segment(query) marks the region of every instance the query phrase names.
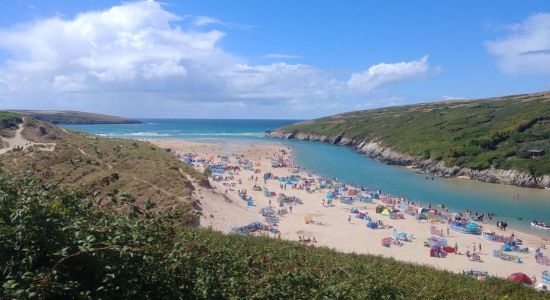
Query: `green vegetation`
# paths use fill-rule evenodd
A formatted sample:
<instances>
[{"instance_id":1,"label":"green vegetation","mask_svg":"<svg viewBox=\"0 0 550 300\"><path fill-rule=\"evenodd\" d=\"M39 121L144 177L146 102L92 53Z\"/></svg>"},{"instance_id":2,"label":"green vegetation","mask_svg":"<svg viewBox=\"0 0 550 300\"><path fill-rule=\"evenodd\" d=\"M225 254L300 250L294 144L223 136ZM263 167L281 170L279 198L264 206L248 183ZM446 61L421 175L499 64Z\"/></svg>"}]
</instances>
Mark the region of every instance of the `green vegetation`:
<instances>
[{"instance_id":1,"label":"green vegetation","mask_svg":"<svg viewBox=\"0 0 550 300\"><path fill-rule=\"evenodd\" d=\"M15 133L15 129L17 128L19 124L23 122L22 118L17 114L9 112L4 112L0 111L0 137L13 137ZM2 145L0 142L0 149Z\"/></svg>"},{"instance_id":2,"label":"green vegetation","mask_svg":"<svg viewBox=\"0 0 550 300\"><path fill-rule=\"evenodd\" d=\"M150 209L156 205L150 200L144 208L135 205L136 201L131 195L111 192L108 199L87 198L75 192L27 178L16 180L0 176L0 286L0 299L64 299L68 298L97 299L266 298L330 299L341 298L394 299L398 298L447 299L544 299L545 295L514 282L493 278L483 282L423 266L414 265L376 256L345 254L324 248L317 248L272 239L234 236L183 226L179 222L180 217L176 211L155 213Z\"/></svg>"},{"instance_id":3,"label":"green vegetation","mask_svg":"<svg viewBox=\"0 0 550 300\"><path fill-rule=\"evenodd\" d=\"M502 169L516 169L536 175L550 174L550 92L536 94L512 96L483 100L446 102L384 108L371 110L352 112L291 125L277 130L284 133L307 133L326 136L339 136L358 141L381 141L383 145L400 152L444 162L448 166L458 166L481 170L492 166ZM532 159L528 153L530 149L544 150L544 156Z\"/></svg>"},{"instance_id":4,"label":"green vegetation","mask_svg":"<svg viewBox=\"0 0 550 300\"><path fill-rule=\"evenodd\" d=\"M25 118L25 128L21 134L30 141L55 144L55 151L46 151L38 148L0 155L0 163L6 172L13 176L20 177L31 175L38 178L44 178L49 184L59 183L64 187L71 187L96 198L105 197L110 190L117 189L125 193L131 193L138 198L138 204L143 207L147 199L155 199L162 210L175 209L189 211L190 222L192 215L192 205L195 201L191 194L193 190L192 180L202 184L206 177L164 150L148 142L119 139L111 139L63 129L41 121Z\"/></svg>"},{"instance_id":5,"label":"green vegetation","mask_svg":"<svg viewBox=\"0 0 550 300\"><path fill-rule=\"evenodd\" d=\"M93 113L70 111L52 111L30 110L15 110L14 113L31 116L32 118L54 124L126 124L141 123L139 121L117 116L113 116Z\"/></svg>"}]
</instances>

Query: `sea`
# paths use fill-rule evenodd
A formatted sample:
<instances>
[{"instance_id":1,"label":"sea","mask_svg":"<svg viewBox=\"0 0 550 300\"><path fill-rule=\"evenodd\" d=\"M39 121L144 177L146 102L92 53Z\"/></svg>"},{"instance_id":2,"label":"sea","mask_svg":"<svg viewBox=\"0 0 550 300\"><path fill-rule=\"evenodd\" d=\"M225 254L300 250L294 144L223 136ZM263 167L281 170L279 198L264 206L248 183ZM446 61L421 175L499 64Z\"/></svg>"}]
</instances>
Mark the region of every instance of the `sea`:
<instances>
[{"instance_id":1,"label":"sea","mask_svg":"<svg viewBox=\"0 0 550 300\"><path fill-rule=\"evenodd\" d=\"M517 229L535 234L545 238L550 238L550 230L531 229L530 222L534 219L550 222L550 190L531 189L505 185L484 183L465 179L432 177L404 167L387 165L368 158L355 152L349 147L311 142L281 140L264 137L267 131L299 121L295 120L178 119L141 119L142 124L65 125L66 128L92 133L105 137L139 139L165 139L217 143L282 143L294 148L294 161L305 169L318 175L336 178L341 182L368 187L397 196L403 196L412 201L434 206L445 204L451 211L460 212L468 210L482 214L492 213L496 215L491 222L500 220L507 221L510 226L509 230Z\"/></svg>"}]
</instances>

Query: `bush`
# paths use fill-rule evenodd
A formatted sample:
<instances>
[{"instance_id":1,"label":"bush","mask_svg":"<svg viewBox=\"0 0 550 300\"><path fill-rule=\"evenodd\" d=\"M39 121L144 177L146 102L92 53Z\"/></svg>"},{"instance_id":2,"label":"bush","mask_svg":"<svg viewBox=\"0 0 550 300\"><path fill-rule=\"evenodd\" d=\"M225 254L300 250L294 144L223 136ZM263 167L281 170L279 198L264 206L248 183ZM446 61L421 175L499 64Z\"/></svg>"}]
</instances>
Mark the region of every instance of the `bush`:
<instances>
[{"instance_id":1,"label":"bush","mask_svg":"<svg viewBox=\"0 0 550 300\"><path fill-rule=\"evenodd\" d=\"M78 193L41 184L31 179L15 180L0 177L0 299L28 299L32 298L47 299L73 298L88 299L125 299L270 298L358 298L381 299L410 298L437 299L447 298L468 299L535 298L543 296L532 289L512 282L492 278L485 282L422 266L399 262L381 257L340 253L324 248L314 248L301 245L296 242L284 242L271 239L224 235L216 232L181 226L177 212L155 214L134 205L135 199L130 195L112 191L106 201L82 199Z\"/></svg>"}]
</instances>

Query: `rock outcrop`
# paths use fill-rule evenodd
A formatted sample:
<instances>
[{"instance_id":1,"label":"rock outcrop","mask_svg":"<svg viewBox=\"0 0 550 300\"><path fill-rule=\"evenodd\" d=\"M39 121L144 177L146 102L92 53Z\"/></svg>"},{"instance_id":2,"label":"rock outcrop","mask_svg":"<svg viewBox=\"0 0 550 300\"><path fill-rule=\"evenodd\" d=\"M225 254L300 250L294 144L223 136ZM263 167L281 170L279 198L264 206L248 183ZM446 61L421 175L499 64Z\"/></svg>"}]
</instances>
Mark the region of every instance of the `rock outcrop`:
<instances>
[{"instance_id":1,"label":"rock outcrop","mask_svg":"<svg viewBox=\"0 0 550 300\"><path fill-rule=\"evenodd\" d=\"M550 188L550 176L546 175L537 177L525 172L514 170L506 170L493 168L482 170L477 170L456 166L446 167L443 162L409 155L395 151L389 147L383 146L381 142L377 141L351 140L342 135L336 136L325 136L300 132L294 133L287 133L276 130L267 134L270 137L284 139L291 139L307 141L315 141L325 143L343 145L352 147L359 153L364 154L371 158L390 165L410 166L428 174L444 177L454 177L461 176L484 182L493 183L509 184L523 187L536 188Z\"/></svg>"}]
</instances>

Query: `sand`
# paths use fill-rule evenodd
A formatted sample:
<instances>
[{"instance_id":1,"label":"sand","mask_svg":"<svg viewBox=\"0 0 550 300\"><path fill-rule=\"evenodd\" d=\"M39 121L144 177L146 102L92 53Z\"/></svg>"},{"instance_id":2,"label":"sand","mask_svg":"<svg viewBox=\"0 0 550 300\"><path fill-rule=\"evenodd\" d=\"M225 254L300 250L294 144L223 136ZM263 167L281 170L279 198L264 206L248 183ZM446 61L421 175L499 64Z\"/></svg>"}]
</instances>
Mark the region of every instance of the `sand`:
<instances>
[{"instance_id":1,"label":"sand","mask_svg":"<svg viewBox=\"0 0 550 300\"><path fill-rule=\"evenodd\" d=\"M414 217L405 215L405 219L395 220L375 213L375 208L380 202L372 204L355 204L360 208L364 208L373 219L382 220L384 224L413 235L412 241L403 243L401 247L392 245L389 249L380 243L383 238L392 236L392 229L383 229L373 230L366 227L366 221L352 217L348 223L351 206L335 201L333 207L323 207L322 202L328 190L312 193L303 190L293 189L281 190L278 180L269 180L265 186L261 175L266 171L278 176L287 176L292 174L292 168L272 168L270 159L275 154L280 154L283 148L287 153L286 158L291 159L291 149L281 144L212 144L181 141L151 141L161 147L170 148L177 153L191 152L205 158L213 158L215 162L220 162L218 155L227 155L242 154L254 163L261 173L257 174L258 182L249 179L254 172L243 170L231 181L217 182L210 180L213 190L198 189L197 193L201 199L202 209L201 226L228 233L232 227L239 227L256 221L263 222L264 218L259 213L259 209L269 205L269 198L265 197L261 191L253 191L253 186L257 184L277 193L282 192L289 196L298 196L304 204L295 206L290 214L283 216L279 224L282 239L297 240L302 236L317 239L315 246L325 246L342 252L381 255L403 261L426 265L459 273L470 269L486 271L492 276L505 277L515 272L523 272L540 280L542 271L550 268L535 263L534 250L540 247L546 248L548 241L534 235L512 230L503 233L491 224L482 224L485 231L493 231L501 235L508 235L513 232L531 251L526 254L511 252L509 254L520 257L523 263L504 261L493 256L493 250L501 249L501 243L486 240L481 236L470 235L451 231L447 237L447 224L431 224L426 221L417 221ZM450 247L457 244L460 252L471 251L475 242L477 252L481 243L481 262L470 261L465 255L451 254L444 258L429 257L429 249L423 243L431 236L430 226L442 229ZM256 207L248 207L246 202L238 197L237 190L247 190L254 200ZM303 219L307 215L312 215L316 224L306 224ZM550 250L542 249L546 256L550 256ZM272 204L276 205L276 198L272 196ZM307 177L306 173L302 171L301 176ZM238 184L239 178L243 184ZM197 167L202 171L202 166Z\"/></svg>"},{"instance_id":2,"label":"sand","mask_svg":"<svg viewBox=\"0 0 550 300\"><path fill-rule=\"evenodd\" d=\"M36 146L40 145L41 146L40 150L52 151L55 147L55 143L37 143L26 140L21 134L24 128L24 125L20 125L16 130L13 138L0 137L0 140L7 142L8 146L0 149L0 154L3 154L15 148L20 148L23 150L27 148L32 146Z\"/></svg>"}]
</instances>

